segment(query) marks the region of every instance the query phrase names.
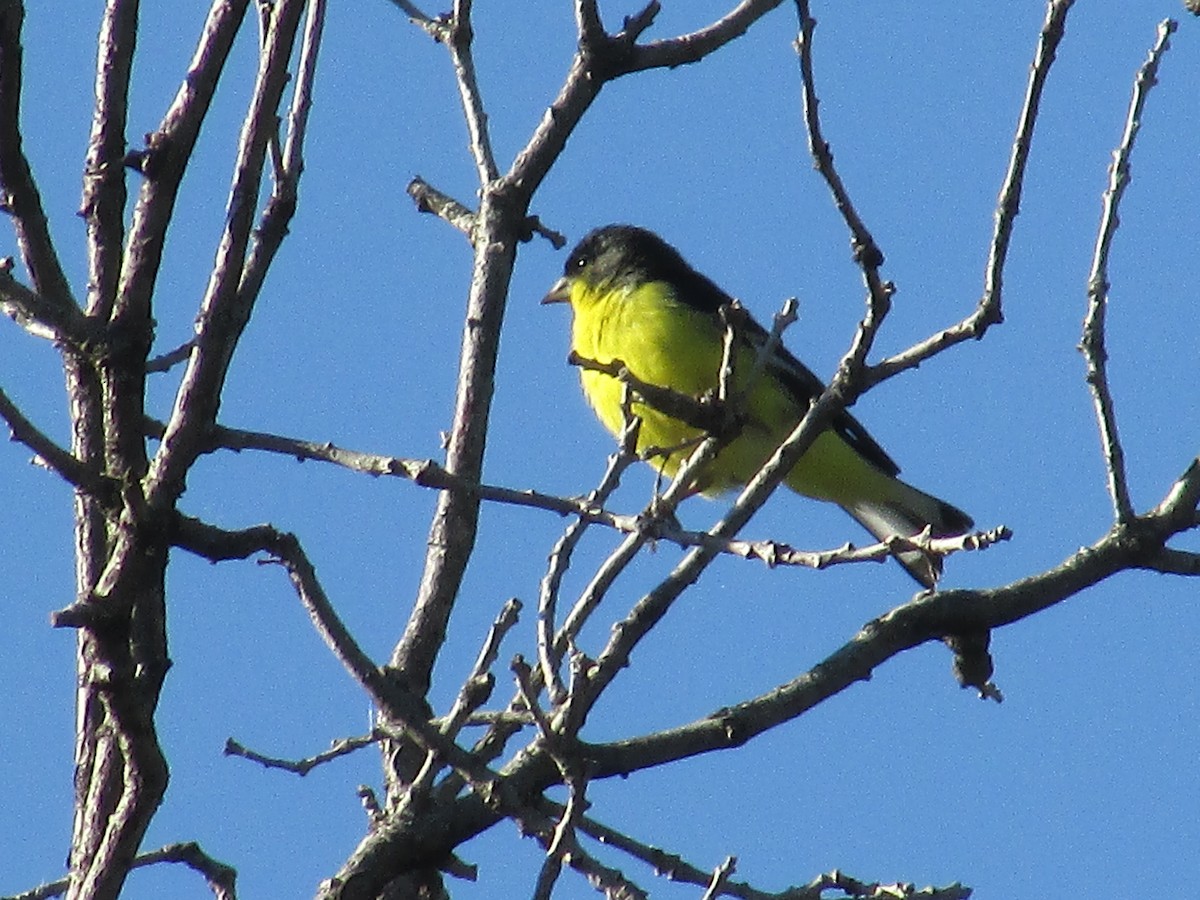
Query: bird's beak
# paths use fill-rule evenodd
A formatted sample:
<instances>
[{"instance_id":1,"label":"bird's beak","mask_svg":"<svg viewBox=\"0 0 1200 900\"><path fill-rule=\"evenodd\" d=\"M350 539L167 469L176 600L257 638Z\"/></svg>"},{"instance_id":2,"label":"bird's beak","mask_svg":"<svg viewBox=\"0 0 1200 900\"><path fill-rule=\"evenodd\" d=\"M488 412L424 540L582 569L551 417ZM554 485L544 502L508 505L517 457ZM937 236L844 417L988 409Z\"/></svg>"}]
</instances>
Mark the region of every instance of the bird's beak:
<instances>
[{"instance_id":1,"label":"bird's beak","mask_svg":"<svg viewBox=\"0 0 1200 900\"><path fill-rule=\"evenodd\" d=\"M565 302L569 302L570 298L570 282L565 276L558 279L547 294L540 301L543 305L548 304Z\"/></svg>"}]
</instances>

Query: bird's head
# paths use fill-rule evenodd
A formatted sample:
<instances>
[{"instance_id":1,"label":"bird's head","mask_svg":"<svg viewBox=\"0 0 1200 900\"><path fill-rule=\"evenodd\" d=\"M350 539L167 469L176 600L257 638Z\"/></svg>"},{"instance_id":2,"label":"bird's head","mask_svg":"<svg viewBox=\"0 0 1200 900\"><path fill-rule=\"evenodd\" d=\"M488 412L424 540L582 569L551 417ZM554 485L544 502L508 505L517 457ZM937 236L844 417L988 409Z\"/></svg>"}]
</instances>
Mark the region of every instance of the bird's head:
<instances>
[{"instance_id":1,"label":"bird's head","mask_svg":"<svg viewBox=\"0 0 1200 900\"><path fill-rule=\"evenodd\" d=\"M543 299L541 303L574 302L585 294L631 290L648 282L663 281L674 283L693 272L677 251L653 232L632 225L609 225L594 230L585 236L572 251L565 264L563 274Z\"/></svg>"}]
</instances>

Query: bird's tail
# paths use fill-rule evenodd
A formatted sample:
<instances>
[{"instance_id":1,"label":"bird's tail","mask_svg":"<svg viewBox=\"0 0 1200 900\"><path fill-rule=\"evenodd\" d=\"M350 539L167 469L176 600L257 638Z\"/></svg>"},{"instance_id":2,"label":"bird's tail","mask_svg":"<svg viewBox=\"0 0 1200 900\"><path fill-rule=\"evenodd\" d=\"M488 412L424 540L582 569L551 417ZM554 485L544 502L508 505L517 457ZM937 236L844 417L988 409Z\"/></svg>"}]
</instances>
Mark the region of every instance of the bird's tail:
<instances>
[{"instance_id":1,"label":"bird's tail","mask_svg":"<svg viewBox=\"0 0 1200 900\"><path fill-rule=\"evenodd\" d=\"M893 478L886 499L861 500L844 505L845 510L881 542L896 535L911 537L919 534L929 527L932 537L947 537L965 533L973 527L973 519L952 505ZM916 550L899 553L896 558L910 574L926 588L932 589L941 575L941 560Z\"/></svg>"}]
</instances>

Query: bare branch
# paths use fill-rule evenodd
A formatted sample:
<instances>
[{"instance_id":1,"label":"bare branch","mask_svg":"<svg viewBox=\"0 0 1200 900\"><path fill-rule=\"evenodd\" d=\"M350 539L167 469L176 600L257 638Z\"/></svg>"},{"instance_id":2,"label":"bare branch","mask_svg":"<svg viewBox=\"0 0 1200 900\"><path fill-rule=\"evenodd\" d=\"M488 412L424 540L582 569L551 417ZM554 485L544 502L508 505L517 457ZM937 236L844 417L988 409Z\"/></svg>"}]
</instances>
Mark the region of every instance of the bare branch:
<instances>
[{"instance_id":1,"label":"bare branch","mask_svg":"<svg viewBox=\"0 0 1200 900\"><path fill-rule=\"evenodd\" d=\"M865 375L865 388L914 367L948 347L972 338L979 340L989 327L1003 322L1002 303L1003 271L1023 188L1023 181L1043 92L1059 44L1065 32L1066 18L1074 0L1048 0L1046 18L1042 27L1012 148L1009 166L1000 192L995 218L995 228L986 268L984 290L975 311L960 322L871 367Z\"/></svg>"},{"instance_id":2,"label":"bare branch","mask_svg":"<svg viewBox=\"0 0 1200 900\"><path fill-rule=\"evenodd\" d=\"M249 316L265 271L286 230L286 223L294 210L294 200L277 183L251 247L251 229L268 143L275 126L275 117L288 76L287 66L305 3L300 0L283 0L270 8L270 25L260 61L254 92L243 123L226 222L213 271L197 320L197 338L161 445L148 475L147 501L153 506L166 507L182 492L187 471L201 450L203 436L213 422L230 360Z\"/></svg>"},{"instance_id":3,"label":"bare branch","mask_svg":"<svg viewBox=\"0 0 1200 900\"><path fill-rule=\"evenodd\" d=\"M3 0L0 4L0 210L11 215L23 259L30 273L35 290L47 303L60 308L59 316L70 316L69 306L78 311L51 237L48 223L30 167L22 148L20 110L23 70L23 51L21 33L24 17L24 6L21 0Z\"/></svg>"},{"instance_id":4,"label":"bare branch","mask_svg":"<svg viewBox=\"0 0 1200 900\"><path fill-rule=\"evenodd\" d=\"M88 312L102 321L107 321L111 313L120 276L126 199L125 141L130 77L136 45L139 4L134 0L108 0L101 25L96 69L94 113L85 166L81 213L86 221L89 265Z\"/></svg>"},{"instance_id":5,"label":"bare branch","mask_svg":"<svg viewBox=\"0 0 1200 900\"><path fill-rule=\"evenodd\" d=\"M147 147L130 158L145 176L133 214L118 292L125 307L140 310L148 307L155 285L168 226L172 217L179 187L235 36L243 20L249 0L214 0L188 71L156 132L147 136Z\"/></svg>"},{"instance_id":6,"label":"bare branch","mask_svg":"<svg viewBox=\"0 0 1200 900\"><path fill-rule=\"evenodd\" d=\"M37 456L36 461L52 471L74 486L86 492L103 505L111 509L117 505L118 485L111 479L79 460L74 455L57 444L30 422L2 389L0 389L0 415L8 424L13 438L29 447Z\"/></svg>"},{"instance_id":7,"label":"bare branch","mask_svg":"<svg viewBox=\"0 0 1200 900\"><path fill-rule=\"evenodd\" d=\"M237 756L258 763L267 769L280 769L294 773L302 777L307 775L312 769L377 743L385 738L384 732L374 730L366 735L335 740L328 750L299 760L291 760L264 755L246 747L232 738L227 738L223 753L228 756Z\"/></svg>"},{"instance_id":8,"label":"bare branch","mask_svg":"<svg viewBox=\"0 0 1200 900\"><path fill-rule=\"evenodd\" d=\"M1169 38L1178 24L1165 19L1158 27L1158 37L1145 62L1138 70L1123 135L1114 156L1108 185L1103 196L1103 210L1088 285L1088 308L1084 322L1081 346L1086 362L1086 379L1093 398L1105 460L1108 488L1117 522L1126 522L1133 518L1134 512L1129 492L1123 452L1119 437L1114 406L1108 383L1105 337L1105 316L1109 297L1108 260L1119 219L1118 208L1130 179L1130 159L1149 91L1156 82L1157 71L1162 57L1169 48Z\"/></svg>"},{"instance_id":9,"label":"bare branch","mask_svg":"<svg viewBox=\"0 0 1200 900\"><path fill-rule=\"evenodd\" d=\"M869 680L874 669L893 656L931 640L964 635L980 635L1042 611L1128 568L1152 568L1163 559L1163 542L1173 533L1166 517L1149 514L1124 525L1119 524L1097 542L1077 552L1054 568L996 589L956 590L918 594L914 599L866 625L840 649L800 677L750 701L712 713L709 717L671 730L602 746L588 747L587 756L596 764L596 777L627 773L634 770L702 753L739 746L760 733L799 716L858 681ZM643 628L642 617L657 611L653 605L644 601L624 627ZM1200 463L1196 461L1185 476L1192 491L1200 490ZM1180 529L1190 526L1182 514L1173 512L1170 520ZM1195 495L1179 493L1181 506L1189 498L1195 510Z\"/></svg>"},{"instance_id":10,"label":"bare branch","mask_svg":"<svg viewBox=\"0 0 1200 900\"><path fill-rule=\"evenodd\" d=\"M580 845L576 836L574 825L582 816L586 802L577 788L569 795L570 799L557 824L551 823L539 809L531 806L521 810L517 818L524 830L532 834L547 851L547 859L540 873L534 896L538 898L548 898L564 862L585 877L592 886L612 900L647 900L649 895L620 871L600 863Z\"/></svg>"},{"instance_id":11,"label":"bare branch","mask_svg":"<svg viewBox=\"0 0 1200 900\"><path fill-rule=\"evenodd\" d=\"M673 68L682 65L696 62L744 34L756 21L779 5L783 0L743 0L724 16L706 27L684 35L631 48L628 61L620 70L621 74L652 68L665 67ZM636 39L649 24L645 13L634 19L626 32L629 42ZM657 8L657 4L650 4L646 9Z\"/></svg>"},{"instance_id":12,"label":"bare branch","mask_svg":"<svg viewBox=\"0 0 1200 900\"><path fill-rule=\"evenodd\" d=\"M546 687L553 702L561 702L567 693L560 674L562 655L570 640L569 634L556 637L557 603L562 579L569 565L572 554L591 522L582 515L568 527L550 553L548 569L540 584L537 626L538 653L542 684ZM590 505L602 506L616 489L625 470L638 459L635 452L640 425L640 420L631 419L627 424L621 440L621 450L609 457L608 465L599 485L583 501Z\"/></svg>"},{"instance_id":13,"label":"bare branch","mask_svg":"<svg viewBox=\"0 0 1200 900\"><path fill-rule=\"evenodd\" d=\"M160 863L180 863L204 876L216 900L236 900L236 870L208 855L196 841L167 845L157 850L138 855L130 865L130 870ZM4 899L6 900L44 900L65 894L70 887L69 878L42 885L33 890Z\"/></svg>"},{"instance_id":14,"label":"bare branch","mask_svg":"<svg viewBox=\"0 0 1200 900\"><path fill-rule=\"evenodd\" d=\"M481 187L486 186L500 176L494 157L487 126L487 118L477 80L471 47L473 36L471 17L472 0L454 0L453 10L446 37L446 46L450 50L469 136L469 147L476 167L477 177Z\"/></svg>"},{"instance_id":15,"label":"bare branch","mask_svg":"<svg viewBox=\"0 0 1200 900\"><path fill-rule=\"evenodd\" d=\"M798 54L802 80L803 107L809 150L818 171L829 187L839 212L843 217L851 233L851 247L854 260L862 267L872 294L882 293L878 271L884 261L884 256L855 208L843 183L833 165L833 156L828 143L823 136L818 111L819 101L817 97L812 61L812 38L817 23L810 14L808 0L797 0L796 4L800 23L800 32L795 44Z\"/></svg>"},{"instance_id":16,"label":"bare branch","mask_svg":"<svg viewBox=\"0 0 1200 900\"><path fill-rule=\"evenodd\" d=\"M737 858L733 856L727 856L723 862L713 870L712 875L701 900L713 900L725 894L725 887L730 876L736 869Z\"/></svg>"},{"instance_id":17,"label":"bare branch","mask_svg":"<svg viewBox=\"0 0 1200 900\"><path fill-rule=\"evenodd\" d=\"M407 192L414 201L419 212L434 214L467 236L473 245L477 220L475 212L451 197L437 190L419 177L415 177L408 185Z\"/></svg>"},{"instance_id":18,"label":"bare branch","mask_svg":"<svg viewBox=\"0 0 1200 900\"><path fill-rule=\"evenodd\" d=\"M408 16L411 21L419 26L437 41L442 40L442 30L445 26L441 19L432 17L422 11L409 0L391 0L392 3Z\"/></svg>"},{"instance_id":19,"label":"bare branch","mask_svg":"<svg viewBox=\"0 0 1200 900\"><path fill-rule=\"evenodd\" d=\"M190 356L195 343L194 339L189 339L179 346L172 350L147 360L145 367L146 373L166 372L179 363L186 361ZM165 426L158 432L161 433Z\"/></svg>"},{"instance_id":20,"label":"bare branch","mask_svg":"<svg viewBox=\"0 0 1200 900\"><path fill-rule=\"evenodd\" d=\"M257 553L267 554L269 561L283 566L319 634L346 669L379 706L387 706L396 693L383 674L356 642L335 611L318 579L314 568L295 535L277 530L268 524L238 531L227 531L180 514L175 521L174 542L184 549L215 562L246 558Z\"/></svg>"},{"instance_id":21,"label":"bare branch","mask_svg":"<svg viewBox=\"0 0 1200 900\"><path fill-rule=\"evenodd\" d=\"M94 321L86 317L73 302L64 303L51 301L16 281L12 275L12 258L0 259L0 310L32 335L60 343L78 346L101 337L100 329Z\"/></svg>"},{"instance_id":22,"label":"bare branch","mask_svg":"<svg viewBox=\"0 0 1200 900\"><path fill-rule=\"evenodd\" d=\"M567 803L560 816L551 839L546 847L546 857L538 877L533 894L534 900L550 900L564 862L574 865L572 858L580 848L576 832L579 823L590 804L586 799L586 778L569 768L564 768L564 776L569 791ZM626 893L617 895L626 897L637 896L640 891L630 895L629 890L635 886L617 872L619 878L610 878L610 883L618 885ZM606 890L606 896L615 896Z\"/></svg>"},{"instance_id":23,"label":"bare branch","mask_svg":"<svg viewBox=\"0 0 1200 900\"><path fill-rule=\"evenodd\" d=\"M496 680L490 670L498 655L500 645L507 633L516 625L522 605L518 599L512 597L504 606L491 627L470 674L466 679L451 709L440 724L441 733L451 740L455 739L472 714L489 699ZM436 753L430 752L413 782L411 792L417 794L428 790L437 771L439 759Z\"/></svg>"},{"instance_id":24,"label":"bare branch","mask_svg":"<svg viewBox=\"0 0 1200 900\"><path fill-rule=\"evenodd\" d=\"M303 169L303 149L311 107L316 68L324 25L326 4L325 0L310 0L302 38L295 87L286 123L286 137L282 151L282 165L285 181L281 184L277 183L275 189L294 204L299 179Z\"/></svg>"}]
</instances>

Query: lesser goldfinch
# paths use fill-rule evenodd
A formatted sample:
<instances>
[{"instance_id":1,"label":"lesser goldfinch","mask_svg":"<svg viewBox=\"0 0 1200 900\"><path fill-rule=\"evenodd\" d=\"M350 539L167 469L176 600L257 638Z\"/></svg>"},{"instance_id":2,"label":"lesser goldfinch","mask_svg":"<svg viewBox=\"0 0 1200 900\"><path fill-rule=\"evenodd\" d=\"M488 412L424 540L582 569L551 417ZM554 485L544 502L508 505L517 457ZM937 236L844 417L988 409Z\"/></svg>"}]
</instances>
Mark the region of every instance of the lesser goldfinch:
<instances>
[{"instance_id":1,"label":"lesser goldfinch","mask_svg":"<svg viewBox=\"0 0 1200 900\"><path fill-rule=\"evenodd\" d=\"M722 363L726 324L719 310L735 301L713 282L690 266L677 250L649 230L627 225L609 225L590 232L571 252L562 275L542 303L568 302L573 312L571 348L578 357L598 363L620 362L638 380L696 398L715 395ZM796 493L838 504L877 538L918 535L929 527L934 538L961 534L973 527L972 519L957 508L897 479L899 468L853 416L844 411L838 414L784 479ZM736 330L731 397L743 386L743 427L691 486L710 497L747 483L796 425L824 387L823 382L779 343L755 372L756 349L764 346L769 334L746 313ZM635 398L630 408L641 420L637 451L659 451L647 459L669 477L674 475L703 435L700 430L651 406L644 398ZM627 421L622 407L623 383L612 375L585 367L580 369L583 392L604 427L619 437ZM940 573L940 561L918 551L905 551L897 557L906 570L925 587L933 588Z\"/></svg>"}]
</instances>

